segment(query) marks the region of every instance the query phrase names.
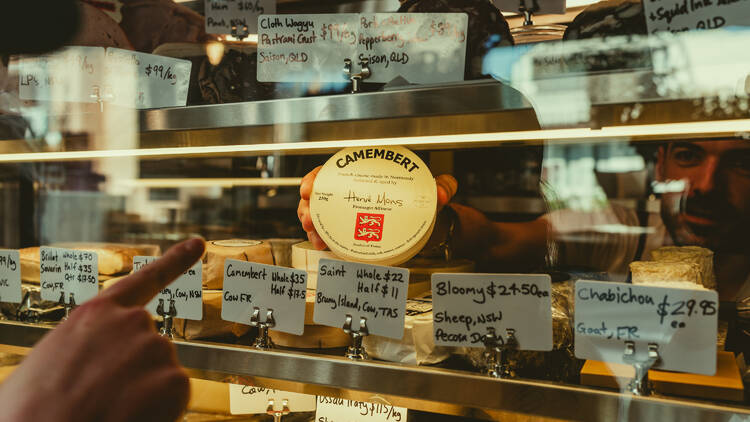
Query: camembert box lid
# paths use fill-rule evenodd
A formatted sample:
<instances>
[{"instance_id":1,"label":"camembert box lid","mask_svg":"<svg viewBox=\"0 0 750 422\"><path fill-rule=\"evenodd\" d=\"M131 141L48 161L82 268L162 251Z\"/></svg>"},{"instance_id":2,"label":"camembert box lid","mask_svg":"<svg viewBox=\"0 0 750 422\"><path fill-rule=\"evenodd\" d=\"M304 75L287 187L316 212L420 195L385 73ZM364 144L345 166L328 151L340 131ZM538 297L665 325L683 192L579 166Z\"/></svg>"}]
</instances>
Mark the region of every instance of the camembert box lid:
<instances>
[{"instance_id":1,"label":"camembert box lid","mask_svg":"<svg viewBox=\"0 0 750 422\"><path fill-rule=\"evenodd\" d=\"M403 147L376 147L348 148L340 151L328 160L316 177L310 201L312 219L317 232L335 254L343 259L381 265L396 265L407 261L422 249L431 235L436 217L437 197L435 180L424 162L413 152Z\"/></svg>"}]
</instances>

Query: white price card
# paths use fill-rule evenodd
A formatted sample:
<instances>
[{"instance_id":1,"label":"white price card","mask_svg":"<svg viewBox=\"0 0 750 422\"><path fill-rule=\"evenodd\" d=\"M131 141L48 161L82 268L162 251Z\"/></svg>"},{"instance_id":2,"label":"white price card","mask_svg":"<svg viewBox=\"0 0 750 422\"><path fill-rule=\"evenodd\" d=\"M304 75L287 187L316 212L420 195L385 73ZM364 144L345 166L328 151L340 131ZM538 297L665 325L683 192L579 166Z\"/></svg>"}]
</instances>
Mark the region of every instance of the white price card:
<instances>
[{"instance_id":1,"label":"white price card","mask_svg":"<svg viewBox=\"0 0 750 422\"><path fill-rule=\"evenodd\" d=\"M352 318L352 330L359 330L360 319L365 317L369 334L398 339L403 338L404 332L405 310L409 279L408 269L349 262L329 259L320 259L318 269L318 275L313 318L316 324L342 328L349 314Z\"/></svg>"},{"instance_id":2,"label":"white price card","mask_svg":"<svg viewBox=\"0 0 750 422\"><path fill-rule=\"evenodd\" d=\"M625 341L634 341L637 359L646 359L649 343L657 343L660 360L654 367L660 369L712 375L716 372L716 342L719 304L717 292L706 290L657 287L621 283L590 281L577 281L575 291L575 353L578 358L617 363L627 363L623 359Z\"/></svg>"},{"instance_id":3,"label":"white price card","mask_svg":"<svg viewBox=\"0 0 750 422\"><path fill-rule=\"evenodd\" d=\"M261 15L276 14L276 0L205 0L205 29L207 33L220 34L231 34L234 25L241 34L243 27L247 27L248 34L258 34L257 22L258 23L257 17Z\"/></svg>"},{"instance_id":4,"label":"white price card","mask_svg":"<svg viewBox=\"0 0 750 422\"><path fill-rule=\"evenodd\" d=\"M62 294L66 304L70 304L71 294L76 305L80 305L96 296L99 290L98 281L98 257L96 253L88 251L42 246L40 250L40 275L41 295L43 300L54 301L59 301Z\"/></svg>"},{"instance_id":5,"label":"white price card","mask_svg":"<svg viewBox=\"0 0 750 422\"><path fill-rule=\"evenodd\" d=\"M188 60L180 59L108 47L106 51L107 81L103 86L101 95L103 100L123 106L145 109L182 106L186 106L192 63Z\"/></svg>"},{"instance_id":6,"label":"white price card","mask_svg":"<svg viewBox=\"0 0 750 422\"><path fill-rule=\"evenodd\" d=\"M20 254L18 250L8 250L0 249L0 302L13 303L20 303L22 299L21 275L20 264Z\"/></svg>"},{"instance_id":7,"label":"white price card","mask_svg":"<svg viewBox=\"0 0 750 422\"><path fill-rule=\"evenodd\" d=\"M262 82L348 82L343 70L345 58L356 62L359 23L357 14L324 14L320 15L263 15L258 18L258 56L257 79Z\"/></svg>"},{"instance_id":8,"label":"white price card","mask_svg":"<svg viewBox=\"0 0 750 422\"><path fill-rule=\"evenodd\" d=\"M643 2L648 32L651 34L664 31L675 33L698 29L713 29L731 25L746 26L750 23L750 0L644 0Z\"/></svg>"},{"instance_id":9,"label":"white price card","mask_svg":"<svg viewBox=\"0 0 750 422\"><path fill-rule=\"evenodd\" d=\"M21 58L18 65L19 83L19 98L26 100L57 101L94 103L98 100L97 96L105 69L105 50L101 47L66 47L53 53L37 56L26 56Z\"/></svg>"},{"instance_id":10,"label":"white price card","mask_svg":"<svg viewBox=\"0 0 750 422\"><path fill-rule=\"evenodd\" d=\"M437 273L432 275L433 319L434 340L436 345L476 347L483 347L482 338L491 326L499 337L506 339L506 330L512 328L520 349L527 350L548 351L552 349L551 280L548 275L532 274L485 274Z\"/></svg>"},{"instance_id":11,"label":"white price card","mask_svg":"<svg viewBox=\"0 0 750 422\"><path fill-rule=\"evenodd\" d=\"M519 13L522 7L536 15L545 14L565 14L566 10L566 0L494 0L495 5L500 11L504 12Z\"/></svg>"},{"instance_id":12,"label":"white price card","mask_svg":"<svg viewBox=\"0 0 750 422\"><path fill-rule=\"evenodd\" d=\"M372 75L364 81L386 83L400 76L412 83L438 83L464 80L468 16L464 13L375 13L360 15L358 62L367 57Z\"/></svg>"},{"instance_id":13,"label":"white price card","mask_svg":"<svg viewBox=\"0 0 750 422\"><path fill-rule=\"evenodd\" d=\"M290 412L308 412L316 410L316 396L289 392L261 387L233 384L229 384L230 413L234 415L245 414L266 414L270 399L274 401L274 410L283 410L283 403L286 402Z\"/></svg>"},{"instance_id":14,"label":"white price card","mask_svg":"<svg viewBox=\"0 0 750 422\"><path fill-rule=\"evenodd\" d=\"M365 402L331 397L318 396L317 401L317 408L315 417L315 421L320 422L406 422L407 418L407 409L386 404Z\"/></svg>"},{"instance_id":15,"label":"white price card","mask_svg":"<svg viewBox=\"0 0 750 422\"><path fill-rule=\"evenodd\" d=\"M158 293L145 307L152 315L160 316L157 311L161 300L164 312L169 312L170 300L174 300L176 313L175 317L180 318L194 320L201 320L203 316L202 285L202 264L200 260ZM159 258L151 256L137 256L133 258L133 271L137 271Z\"/></svg>"},{"instance_id":16,"label":"white price card","mask_svg":"<svg viewBox=\"0 0 750 422\"><path fill-rule=\"evenodd\" d=\"M307 276L306 271L231 259L226 259L224 263L224 272L221 319L248 325L255 307L259 308L260 314L260 323L265 321L268 310L273 310L274 325L273 330L302 336L304 329L304 322Z\"/></svg>"}]
</instances>

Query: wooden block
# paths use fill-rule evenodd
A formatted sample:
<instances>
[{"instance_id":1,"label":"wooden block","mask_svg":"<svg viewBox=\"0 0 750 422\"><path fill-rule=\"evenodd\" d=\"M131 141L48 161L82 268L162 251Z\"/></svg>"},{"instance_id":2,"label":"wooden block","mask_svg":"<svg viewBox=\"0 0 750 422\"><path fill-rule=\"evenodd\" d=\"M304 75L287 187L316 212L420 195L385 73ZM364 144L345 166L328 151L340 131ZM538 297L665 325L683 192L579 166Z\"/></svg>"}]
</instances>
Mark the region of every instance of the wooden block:
<instances>
[{"instance_id":1,"label":"wooden block","mask_svg":"<svg viewBox=\"0 0 750 422\"><path fill-rule=\"evenodd\" d=\"M729 352L718 352L717 359L717 373L712 376L654 370L649 371L649 377L654 387L655 392L666 395L673 395L725 401L743 402L744 398L744 388L739 370L733 354ZM634 369L630 365L615 364L589 360L585 364L581 372L581 383L585 385L616 389L623 389L634 375Z\"/></svg>"}]
</instances>

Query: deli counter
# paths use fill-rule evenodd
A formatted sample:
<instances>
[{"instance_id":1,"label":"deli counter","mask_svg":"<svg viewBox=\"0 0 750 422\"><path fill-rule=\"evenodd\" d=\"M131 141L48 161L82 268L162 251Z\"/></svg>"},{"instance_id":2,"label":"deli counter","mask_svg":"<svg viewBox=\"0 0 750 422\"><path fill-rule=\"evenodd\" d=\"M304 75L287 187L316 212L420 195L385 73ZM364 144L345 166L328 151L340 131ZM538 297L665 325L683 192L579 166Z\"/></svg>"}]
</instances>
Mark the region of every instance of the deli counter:
<instances>
[{"instance_id":1,"label":"deli counter","mask_svg":"<svg viewBox=\"0 0 750 422\"><path fill-rule=\"evenodd\" d=\"M0 51L4 55L0 107L0 401L34 394L13 390L23 378L55 378L55 374L21 371L40 361L46 342L80 350L49 334L84 325L96 303L145 309L151 317L145 334L163 339L189 379L189 400L179 408L180 420L400 421L405 420L750 420L746 387L750 386L749 278L750 192L750 37L743 3L686 3L620 0L575 4L439 0L335 2L206 0L68 1L77 19L53 25L58 41L23 40ZM196 236L205 240L203 255L146 296L124 292L139 277L163 277L169 248ZM69 369L68 392L56 400L82 400L75 368ZM121 375L115 381L127 387L131 375ZM133 359L158 361L144 352ZM149 393L156 402L172 396Z\"/></svg>"}]
</instances>

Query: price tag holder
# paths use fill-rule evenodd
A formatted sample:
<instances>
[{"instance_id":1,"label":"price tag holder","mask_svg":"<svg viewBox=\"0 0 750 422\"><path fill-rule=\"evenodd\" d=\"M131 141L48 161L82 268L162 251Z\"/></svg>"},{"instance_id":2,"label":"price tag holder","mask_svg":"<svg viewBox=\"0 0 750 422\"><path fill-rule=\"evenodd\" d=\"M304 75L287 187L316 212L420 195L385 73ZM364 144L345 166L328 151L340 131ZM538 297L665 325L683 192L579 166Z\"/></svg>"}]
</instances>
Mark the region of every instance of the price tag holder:
<instances>
[{"instance_id":1,"label":"price tag holder","mask_svg":"<svg viewBox=\"0 0 750 422\"><path fill-rule=\"evenodd\" d=\"M648 344L657 344L660 359L654 367L660 369L710 375L716 373L716 343L719 301L716 291L669 288L596 281L577 281L575 289L575 355L581 359L591 359L608 362L628 364L624 359L624 342L629 341L635 343L635 358L647 361Z\"/></svg>"},{"instance_id":2,"label":"price tag holder","mask_svg":"<svg viewBox=\"0 0 750 422\"><path fill-rule=\"evenodd\" d=\"M261 15L272 15L276 13L276 0L205 0L205 29L207 33L220 34L232 34L232 28L234 25L241 34L243 27L247 28L247 33L254 34L258 34L257 18Z\"/></svg>"},{"instance_id":3,"label":"price tag holder","mask_svg":"<svg viewBox=\"0 0 750 422\"><path fill-rule=\"evenodd\" d=\"M67 47L50 54L24 57L20 59L18 68L19 72L19 98L26 100L57 101L95 103L100 99L97 97L105 70L105 50L101 47Z\"/></svg>"},{"instance_id":4,"label":"price tag holder","mask_svg":"<svg viewBox=\"0 0 750 422\"><path fill-rule=\"evenodd\" d=\"M324 14L322 15L263 15L258 18L258 61L257 73L259 82L348 82L343 70L345 58L354 61L357 51L359 14Z\"/></svg>"},{"instance_id":5,"label":"price tag holder","mask_svg":"<svg viewBox=\"0 0 750 422\"><path fill-rule=\"evenodd\" d=\"M273 400L275 410L281 410L285 402L290 413L315 411L316 407L316 396L282 391L278 390L252 386L233 384L229 384L230 413L234 415L247 414L268 414L269 401Z\"/></svg>"},{"instance_id":6,"label":"price tag holder","mask_svg":"<svg viewBox=\"0 0 750 422\"><path fill-rule=\"evenodd\" d=\"M700 29L713 29L732 25L747 26L750 21L750 2L743 0L736 1L732 0L649 0L643 2L648 32L652 34L659 32L670 32L674 33Z\"/></svg>"},{"instance_id":7,"label":"price tag holder","mask_svg":"<svg viewBox=\"0 0 750 422\"><path fill-rule=\"evenodd\" d=\"M401 339L404 334L405 309L408 289L409 275L408 269L349 262L329 259L320 259L318 269L318 282L315 300L313 320L317 324L341 328L350 314L353 320L351 328L354 332L360 329L359 321L365 317L369 334L397 339Z\"/></svg>"},{"instance_id":8,"label":"price tag holder","mask_svg":"<svg viewBox=\"0 0 750 422\"><path fill-rule=\"evenodd\" d=\"M224 265L224 274L222 304L222 319L243 324L250 325L254 307L260 308L260 314L266 316L268 309L273 309L274 330L296 335L302 335L304 330L305 299L306 295L307 275L306 271L230 259L226 259Z\"/></svg>"},{"instance_id":9,"label":"price tag holder","mask_svg":"<svg viewBox=\"0 0 750 422\"><path fill-rule=\"evenodd\" d=\"M462 81L464 77L468 16L464 13L376 13L360 15L358 60L368 59L372 74L366 81L386 83L400 76L410 82L423 84Z\"/></svg>"},{"instance_id":10,"label":"price tag holder","mask_svg":"<svg viewBox=\"0 0 750 422\"><path fill-rule=\"evenodd\" d=\"M161 298L165 313L169 308L170 300L174 300L174 305L176 313L173 317L194 320L201 320L203 316L202 287L202 264L200 260L166 287L159 292L145 307L147 311L156 316L160 316L157 310ZM147 256L137 256L133 258L133 270L137 271L159 258Z\"/></svg>"},{"instance_id":11,"label":"price tag holder","mask_svg":"<svg viewBox=\"0 0 750 422\"><path fill-rule=\"evenodd\" d=\"M20 264L20 253L16 250L10 250L0 249L0 302L13 303L20 303L22 299L21 275Z\"/></svg>"},{"instance_id":12,"label":"price tag holder","mask_svg":"<svg viewBox=\"0 0 750 422\"><path fill-rule=\"evenodd\" d=\"M349 422L353 421L362 422L406 422L407 418L407 409L386 404L364 402L338 398L334 398L318 396L315 420L321 422Z\"/></svg>"},{"instance_id":13,"label":"price tag holder","mask_svg":"<svg viewBox=\"0 0 750 422\"><path fill-rule=\"evenodd\" d=\"M106 53L108 70L107 74L109 83L105 84L103 91L104 100L123 106L145 109L182 106L186 106L192 64L189 60L185 60L114 48L107 48Z\"/></svg>"},{"instance_id":14,"label":"price tag holder","mask_svg":"<svg viewBox=\"0 0 750 422\"><path fill-rule=\"evenodd\" d=\"M68 304L72 293L76 305L80 305L96 296L99 290L98 281L98 255L94 252L61 248L48 247L42 246L40 250L40 275L41 295L43 300L54 301L59 301L62 293L64 295L65 303Z\"/></svg>"},{"instance_id":15,"label":"price tag holder","mask_svg":"<svg viewBox=\"0 0 750 422\"><path fill-rule=\"evenodd\" d=\"M437 273L432 275L433 317L435 345L451 346L484 347L482 337L488 333L488 328L494 328L495 332L504 336L507 329L513 329L520 350L552 351L551 282L549 275L525 274L465 274Z\"/></svg>"},{"instance_id":16,"label":"price tag holder","mask_svg":"<svg viewBox=\"0 0 750 422\"><path fill-rule=\"evenodd\" d=\"M566 14L566 0L494 0L495 5L500 11L507 12L518 13L523 9L525 9L536 15L541 14Z\"/></svg>"}]
</instances>

